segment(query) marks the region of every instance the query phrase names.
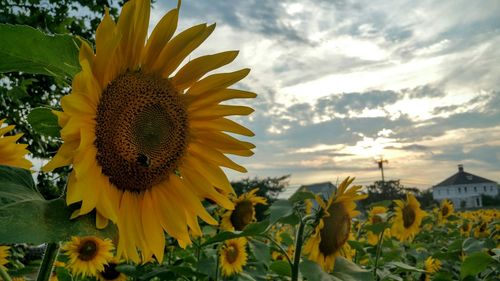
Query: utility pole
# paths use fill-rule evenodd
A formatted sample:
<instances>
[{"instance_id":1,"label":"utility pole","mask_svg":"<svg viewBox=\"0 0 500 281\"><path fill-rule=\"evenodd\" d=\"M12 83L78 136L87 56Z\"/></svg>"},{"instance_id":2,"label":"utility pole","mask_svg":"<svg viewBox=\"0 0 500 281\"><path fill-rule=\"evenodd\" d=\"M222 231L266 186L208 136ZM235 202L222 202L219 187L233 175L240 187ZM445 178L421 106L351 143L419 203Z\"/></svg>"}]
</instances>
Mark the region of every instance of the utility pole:
<instances>
[{"instance_id":1,"label":"utility pole","mask_svg":"<svg viewBox=\"0 0 500 281\"><path fill-rule=\"evenodd\" d=\"M379 169L381 170L382 181L383 185L385 183L384 172L384 163L388 164L388 160L384 159L382 158L384 157L379 157L381 158L374 161L378 164Z\"/></svg>"}]
</instances>

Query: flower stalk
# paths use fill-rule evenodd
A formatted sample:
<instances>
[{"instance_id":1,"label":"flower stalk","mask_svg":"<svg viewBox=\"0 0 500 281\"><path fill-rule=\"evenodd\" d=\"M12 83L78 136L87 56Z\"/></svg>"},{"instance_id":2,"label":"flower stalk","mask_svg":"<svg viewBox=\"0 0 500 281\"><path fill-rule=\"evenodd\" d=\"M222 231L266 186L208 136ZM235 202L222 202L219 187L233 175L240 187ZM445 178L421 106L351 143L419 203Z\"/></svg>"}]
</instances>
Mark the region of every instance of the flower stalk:
<instances>
[{"instance_id":1,"label":"flower stalk","mask_svg":"<svg viewBox=\"0 0 500 281\"><path fill-rule=\"evenodd\" d=\"M376 257L374 267L374 277L377 281L378 280L377 275L378 262L381 254L383 237L384 237L385 227L380 234L379 239L377 245Z\"/></svg>"},{"instance_id":2,"label":"flower stalk","mask_svg":"<svg viewBox=\"0 0 500 281\"><path fill-rule=\"evenodd\" d=\"M303 242L303 236L305 225L308 223L309 219L313 218L312 214L307 216L303 217L299 225L297 232L295 244L295 250L293 263L292 268L291 277L291 281L298 281L299 267Z\"/></svg>"},{"instance_id":3,"label":"flower stalk","mask_svg":"<svg viewBox=\"0 0 500 281\"><path fill-rule=\"evenodd\" d=\"M0 268L0 280L8 281L12 281L12 280L5 270L4 270L1 265Z\"/></svg>"},{"instance_id":4,"label":"flower stalk","mask_svg":"<svg viewBox=\"0 0 500 281\"><path fill-rule=\"evenodd\" d=\"M49 242L51 243L47 243L46 248L40 268L36 281L48 281L50 278L52 272L53 266L54 263L58 254L60 246L58 242Z\"/></svg>"}]
</instances>

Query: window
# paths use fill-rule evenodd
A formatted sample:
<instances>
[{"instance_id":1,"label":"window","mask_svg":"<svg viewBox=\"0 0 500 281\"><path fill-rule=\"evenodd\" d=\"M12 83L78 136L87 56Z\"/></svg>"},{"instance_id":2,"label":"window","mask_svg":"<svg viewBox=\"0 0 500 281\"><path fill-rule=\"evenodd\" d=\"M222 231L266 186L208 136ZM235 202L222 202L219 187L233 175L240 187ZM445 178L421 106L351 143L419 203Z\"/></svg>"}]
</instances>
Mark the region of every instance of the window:
<instances>
[{"instance_id":1,"label":"window","mask_svg":"<svg viewBox=\"0 0 500 281\"><path fill-rule=\"evenodd\" d=\"M490 186L490 191L493 192L493 186Z\"/></svg>"},{"instance_id":2,"label":"window","mask_svg":"<svg viewBox=\"0 0 500 281\"><path fill-rule=\"evenodd\" d=\"M477 192L477 188L478 187L474 186L474 192Z\"/></svg>"},{"instance_id":3,"label":"window","mask_svg":"<svg viewBox=\"0 0 500 281\"><path fill-rule=\"evenodd\" d=\"M458 192L460 195L461 191L461 187L458 188Z\"/></svg>"},{"instance_id":4,"label":"window","mask_svg":"<svg viewBox=\"0 0 500 281\"><path fill-rule=\"evenodd\" d=\"M479 207L480 207L480 202L479 198L476 198L476 206Z\"/></svg>"},{"instance_id":5,"label":"window","mask_svg":"<svg viewBox=\"0 0 500 281\"><path fill-rule=\"evenodd\" d=\"M485 193L486 191L486 186L483 186Z\"/></svg>"},{"instance_id":6,"label":"window","mask_svg":"<svg viewBox=\"0 0 500 281\"><path fill-rule=\"evenodd\" d=\"M467 187L464 187L464 193L467 193Z\"/></svg>"},{"instance_id":7,"label":"window","mask_svg":"<svg viewBox=\"0 0 500 281\"><path fill-rule=\"evenodd\" d=\"M449 195L449 189L447 187L447 195Z\"/></svg>"}]
</instances>

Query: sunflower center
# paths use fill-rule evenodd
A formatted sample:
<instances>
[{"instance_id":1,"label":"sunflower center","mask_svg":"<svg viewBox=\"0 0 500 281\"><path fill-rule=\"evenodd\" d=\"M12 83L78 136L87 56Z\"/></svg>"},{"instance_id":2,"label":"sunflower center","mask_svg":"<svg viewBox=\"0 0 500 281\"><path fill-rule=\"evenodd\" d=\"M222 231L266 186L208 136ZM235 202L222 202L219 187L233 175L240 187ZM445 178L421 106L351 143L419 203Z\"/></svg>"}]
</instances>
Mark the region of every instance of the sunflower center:
<instances>
[{"instance_id":1,"label":"sunflower center","mask_svg":"<svg viewBox=\"0 0 500 281\"><path fill-rule=\"evenodd\" d=\"M449 210L448 206L444 205L442 208L441 212L443 217L447 216L449 212Z\"/></svg>"},{"instance_id":2,"label":"sunflower center","mask_svg":"<svg viewBox=\"0 0 500 281\"><path fill-rule=\"evenodd\" d=\"M414 221L415 223L416 216L415 212L411 206L407 205L403 208L402 212L403 216L403 224L405 228L408 228L413 225Z\"/></svg>"},{"instance_id":3,"label":"sunflower center","mask_svg":"<svg viewBox=\"0 0 500 281\"><path fill-rule=\"evenodd\" d=\"M320 240L319 249L322 254L326 256L333 254L339 250L345 243L348 239L351 225L351 220L349 215L341 203L334 203L329 207L328 212L331 216L323 218L324 225L320 232L321 242Z\"/></svg>"},{"instance_id":4,"label":"sunflower center","mask_svg":"<svg viewBox=\"0 0 500 281\"><path fill-rule=\"evenodd\" d=\"M120 272L117 270L116 269L117 264L115 263L110 263L106 265L104 265L104 270L100 273L104 280L114 280L120 276Z\"/></svg>"},{"instance_id":5,"label":"sunflower center","mask_svg":"<svg viewBox=\"0 0 500 281\"><path fill-rule=\"evenodd\" d=\"M382 223L380 222L382 222L382 218L378 215L373 215L371 220L372 224Z\"/></svg>"},{"instance_id":6,"label":"sunflower center","mask_svg":"<svg viewBox=\"0 0 500 281\"><path fill-rule=\"evenodd\" d=\"M252 222L254 213L254 208L252 202L248 200L244 200L236 204L235 208L230 217L231 224L232 224L235 229L235 230L240 231L244 229L244 227Z\"/></svg>"},{"instance_id":7,"label":"sunflower center","mask_svg":"<svg viewBox=\"0 0 500 281\"><path fill-rule=\"evenodd\" d=\"M230 245L226 250L226 260L230 263L232 264L233 263L237 260L239 253L238 248L232 245Z\"/></svg>"},{"instance_id":8,"label":"sunflower center","mask_svg":"<svg viewBox=\"0 0 500 281\"><path fill-rule=\"evenodd\" d=\"M148 189L164 180L178 167L187 147L188 127L188 121L186 107L180 96L169 80L137 71L135 72L127 72L113 80L103 92L97 108L96 125L96 134L97 160L102 168L102 171L117 188L122 190L139 192Z\"/></svg>"},{"instance_id":9,"label":"sunflower center","mask_svg":"<svg viewBox=\"0 0 500 281\"><path fill-rule=\"evenodd\" d=\"M92 240L84 240L78 249L78 257L80 260L87 261L92 260L97 254L98 250L98 246L96 242Z\"/></svg>"}]
</instances>

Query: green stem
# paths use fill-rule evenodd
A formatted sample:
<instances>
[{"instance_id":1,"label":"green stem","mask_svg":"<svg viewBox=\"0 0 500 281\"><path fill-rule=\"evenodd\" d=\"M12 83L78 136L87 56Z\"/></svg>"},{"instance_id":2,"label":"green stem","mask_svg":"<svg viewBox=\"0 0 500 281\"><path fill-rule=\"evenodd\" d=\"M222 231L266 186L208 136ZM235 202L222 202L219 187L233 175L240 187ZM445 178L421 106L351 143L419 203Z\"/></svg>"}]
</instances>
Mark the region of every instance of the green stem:
<instances>
[{"instance_id":1,"label":"green stem","mask_svg":"<svg viewBox=\"0 0 500 281\"><path fill-rule=\"evenodd\" d=\"M291 281L298 281L299 267L301 255L301 251L303 242L303 234L305 226L307 223L309 219L313 217L312 215L308 215L301 219L297 233L296 238L295 245L295 249L294 259L292 267L292 272Z\"/></svg>"},{"instance_id":2,"label":"green stem","mask_svg":"<svg viewBox=\"0 0 500 281\"><path fill-rule=\"evenodd\" d=\"M271 241L279 250L284 255L288 262L289 262L290 266L293 266L293 263L287 251L276 241L269 236L267 235L260 236Z\"/></svg>"},{"instance_id":3,"label":"green stem","mask_svg":"<svg viewBox=\"0 0 500 281\"><path fill-rule=\"evenodd\" d=\"M0 266L0 279L6 281L12 281L12 280L5 270L1 267L3 266Z\"/></svg>"},{"instance_id":4,"label":"green stem","mask_svg":"<svg viewBox=\"0 0 500 281\"><path fill-rule=\"evenodd\" d=\"M59 243L55 242L50 242L52 243L47 243L46 248L44 255L36 281L48 281L50 278L52 271L54 262L55 262L59 249Z\"/></svg>"},{"instance_id":5,"label":"green stem","mask_svg":"<svg viewBox=\"0 0 500 281\"><path fill-rule=\"evenodd\" d=\"M216 261L215 276L215 281L218 281L219 273L219 260L220 258L218 254L216 254ZM219 252L219 250L217 247L217 252Z\"/></svg>"},{"instance_id":6,"label":"green stem","mask_svg":"<svg viewBox=\"0 0 500 281\"><path fill-rule=\"evenodd\" d=\"M378 263L381 253L383 239L384 231L385 233L385 228L384 228L379 237L379 238L377 246L376 258L374 266L374 276L375 280L378 280L377 273Z\"/></svg>"}]
</instances>

